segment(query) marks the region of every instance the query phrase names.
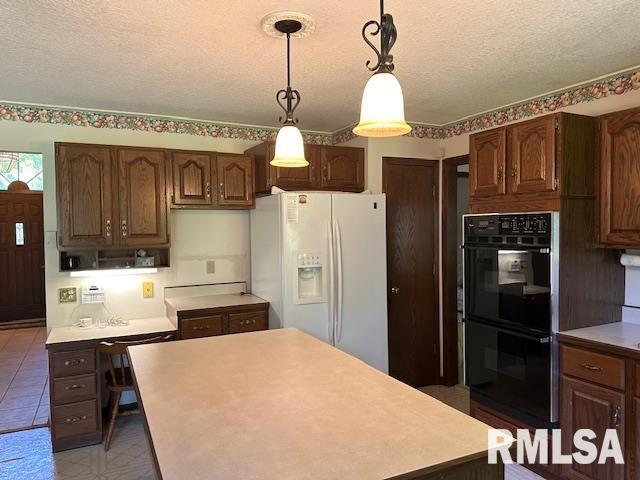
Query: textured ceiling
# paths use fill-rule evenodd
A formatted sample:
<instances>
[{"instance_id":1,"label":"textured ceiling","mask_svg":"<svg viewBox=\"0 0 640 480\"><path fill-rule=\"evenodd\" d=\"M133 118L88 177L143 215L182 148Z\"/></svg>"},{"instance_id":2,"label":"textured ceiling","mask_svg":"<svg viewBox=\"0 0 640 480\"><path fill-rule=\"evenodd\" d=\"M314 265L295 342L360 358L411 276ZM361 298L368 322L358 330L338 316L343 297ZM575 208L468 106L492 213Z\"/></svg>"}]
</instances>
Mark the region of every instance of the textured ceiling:
<instances>
[{"instance_id":1,"label":"textured ceiling","mask_svg":"<svg viewBox=\"0 0 640 480\"><path fill-rule=\"evenodd\" d=\"M292 41L292 84L303 94L298 112L303 130L333 131L357 121L361 91L368 77L364 62L373 56L360 37L363 22L378 16L377 0L235 0L231 1L143 0L78 1L72 0L0 0L0 49L1 55L0 96L2 100L165 115L275 127L281 112L275 102L275 92L285 86L285 41L264 35L259 20L271 11L293 9L310 14L318 21L315 33L308 38ZM635 0L458 0L454 2L430 0L386 0L386 10L393 14L399 35L394 51L397 75L404 89L408 121L441 124L640 64L640 11Z\"/></svg>"}]
</instances>

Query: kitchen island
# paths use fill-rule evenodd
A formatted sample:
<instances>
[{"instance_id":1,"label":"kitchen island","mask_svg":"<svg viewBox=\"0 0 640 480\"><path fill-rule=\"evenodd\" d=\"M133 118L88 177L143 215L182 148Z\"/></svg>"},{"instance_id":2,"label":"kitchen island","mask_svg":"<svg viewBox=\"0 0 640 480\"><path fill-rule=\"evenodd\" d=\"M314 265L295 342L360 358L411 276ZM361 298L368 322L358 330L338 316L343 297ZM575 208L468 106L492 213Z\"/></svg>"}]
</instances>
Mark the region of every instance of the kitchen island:
<instances>
[{"instance_id":1,"label":"kitchen island","mask_svg":"<svg viewBox=\"0 0 640 480\"><path fill-rule=\"evenodd\" d=\"M434 478L483 479L503 478L503 466L487 464L487 426L388 376L343 352L295 329L281 329L160 344L129 347L129 351L137 392L158 477L164 479L276 480L289 479L429 479Z\"/></svg>"}]
</instances>

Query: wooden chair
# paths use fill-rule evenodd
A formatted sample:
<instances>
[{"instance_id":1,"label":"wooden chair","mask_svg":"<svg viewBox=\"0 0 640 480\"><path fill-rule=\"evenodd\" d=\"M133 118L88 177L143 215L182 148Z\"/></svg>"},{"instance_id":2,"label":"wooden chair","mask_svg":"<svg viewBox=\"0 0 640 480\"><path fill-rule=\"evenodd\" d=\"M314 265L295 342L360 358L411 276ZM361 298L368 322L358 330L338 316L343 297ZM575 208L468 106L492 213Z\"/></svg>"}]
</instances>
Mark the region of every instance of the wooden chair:
<instances>
[{"instance_id":1,"label":"wooden chair","mask_svg":"<svg viewBox=\"0 0 640 480\"><path fill-rule=\"evenodd\" d=\"M171 340L172 336L168 335L166 336L161 336L135 341L118 341L111 343L105 342L101 342L98 347L99 352L103 354L107 357L109 370L106 374L106 385L110 395L110 403L111 407L110 420L106 438L104 444L105 451L109 450L112 438L114 428L118 413L122 392L135 390L129 359L127 352L127 347L137 345L163 342Z\"/></svg>"}]
</instances>

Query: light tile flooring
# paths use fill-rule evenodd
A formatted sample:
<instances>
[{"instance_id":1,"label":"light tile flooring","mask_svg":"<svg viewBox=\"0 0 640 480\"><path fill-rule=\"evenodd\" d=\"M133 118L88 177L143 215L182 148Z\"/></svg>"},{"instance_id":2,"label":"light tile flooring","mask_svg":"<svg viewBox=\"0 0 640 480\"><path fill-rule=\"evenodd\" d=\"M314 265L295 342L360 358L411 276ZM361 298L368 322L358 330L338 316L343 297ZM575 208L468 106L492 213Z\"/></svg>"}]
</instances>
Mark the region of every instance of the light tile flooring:
<instances>
[{"instance_id":1,"label":"light tile flooring","mask_svg":"<svg viewBox=\"0 0 640 480\"><path fill-rule=\"evenodd\" d=\"M46 335L46 328L42 327L17 329L0 330L0 433L25 428L47 425L49 416L48 364L45 347Z\"/></svg>"}]
</instances>

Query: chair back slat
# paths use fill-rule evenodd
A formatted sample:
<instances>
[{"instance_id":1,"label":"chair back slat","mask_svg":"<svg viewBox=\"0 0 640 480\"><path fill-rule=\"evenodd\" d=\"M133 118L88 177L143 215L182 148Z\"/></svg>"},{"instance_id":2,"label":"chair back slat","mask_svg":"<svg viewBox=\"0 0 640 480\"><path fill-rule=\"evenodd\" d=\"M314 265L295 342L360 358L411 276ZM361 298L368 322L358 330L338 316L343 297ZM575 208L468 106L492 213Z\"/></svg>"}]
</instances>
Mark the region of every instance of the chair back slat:
<instances>
[{"instance_id":1,"label":"chair back slat","mask_svg":"<svg viewBox=\"0 0 640 480\"><path fill-rule=\"evenodd\" d=\"M127 377L126 372L129 365L129 360L127 348L131 346L170 341L173 335L168 335L164 336L158 336L146 339L130 341L101 342L98 346L98 351L108 357L108 364L111 380L114 387L126 387L131 386L131 379Z\"/></svg>"}]
</instances>

